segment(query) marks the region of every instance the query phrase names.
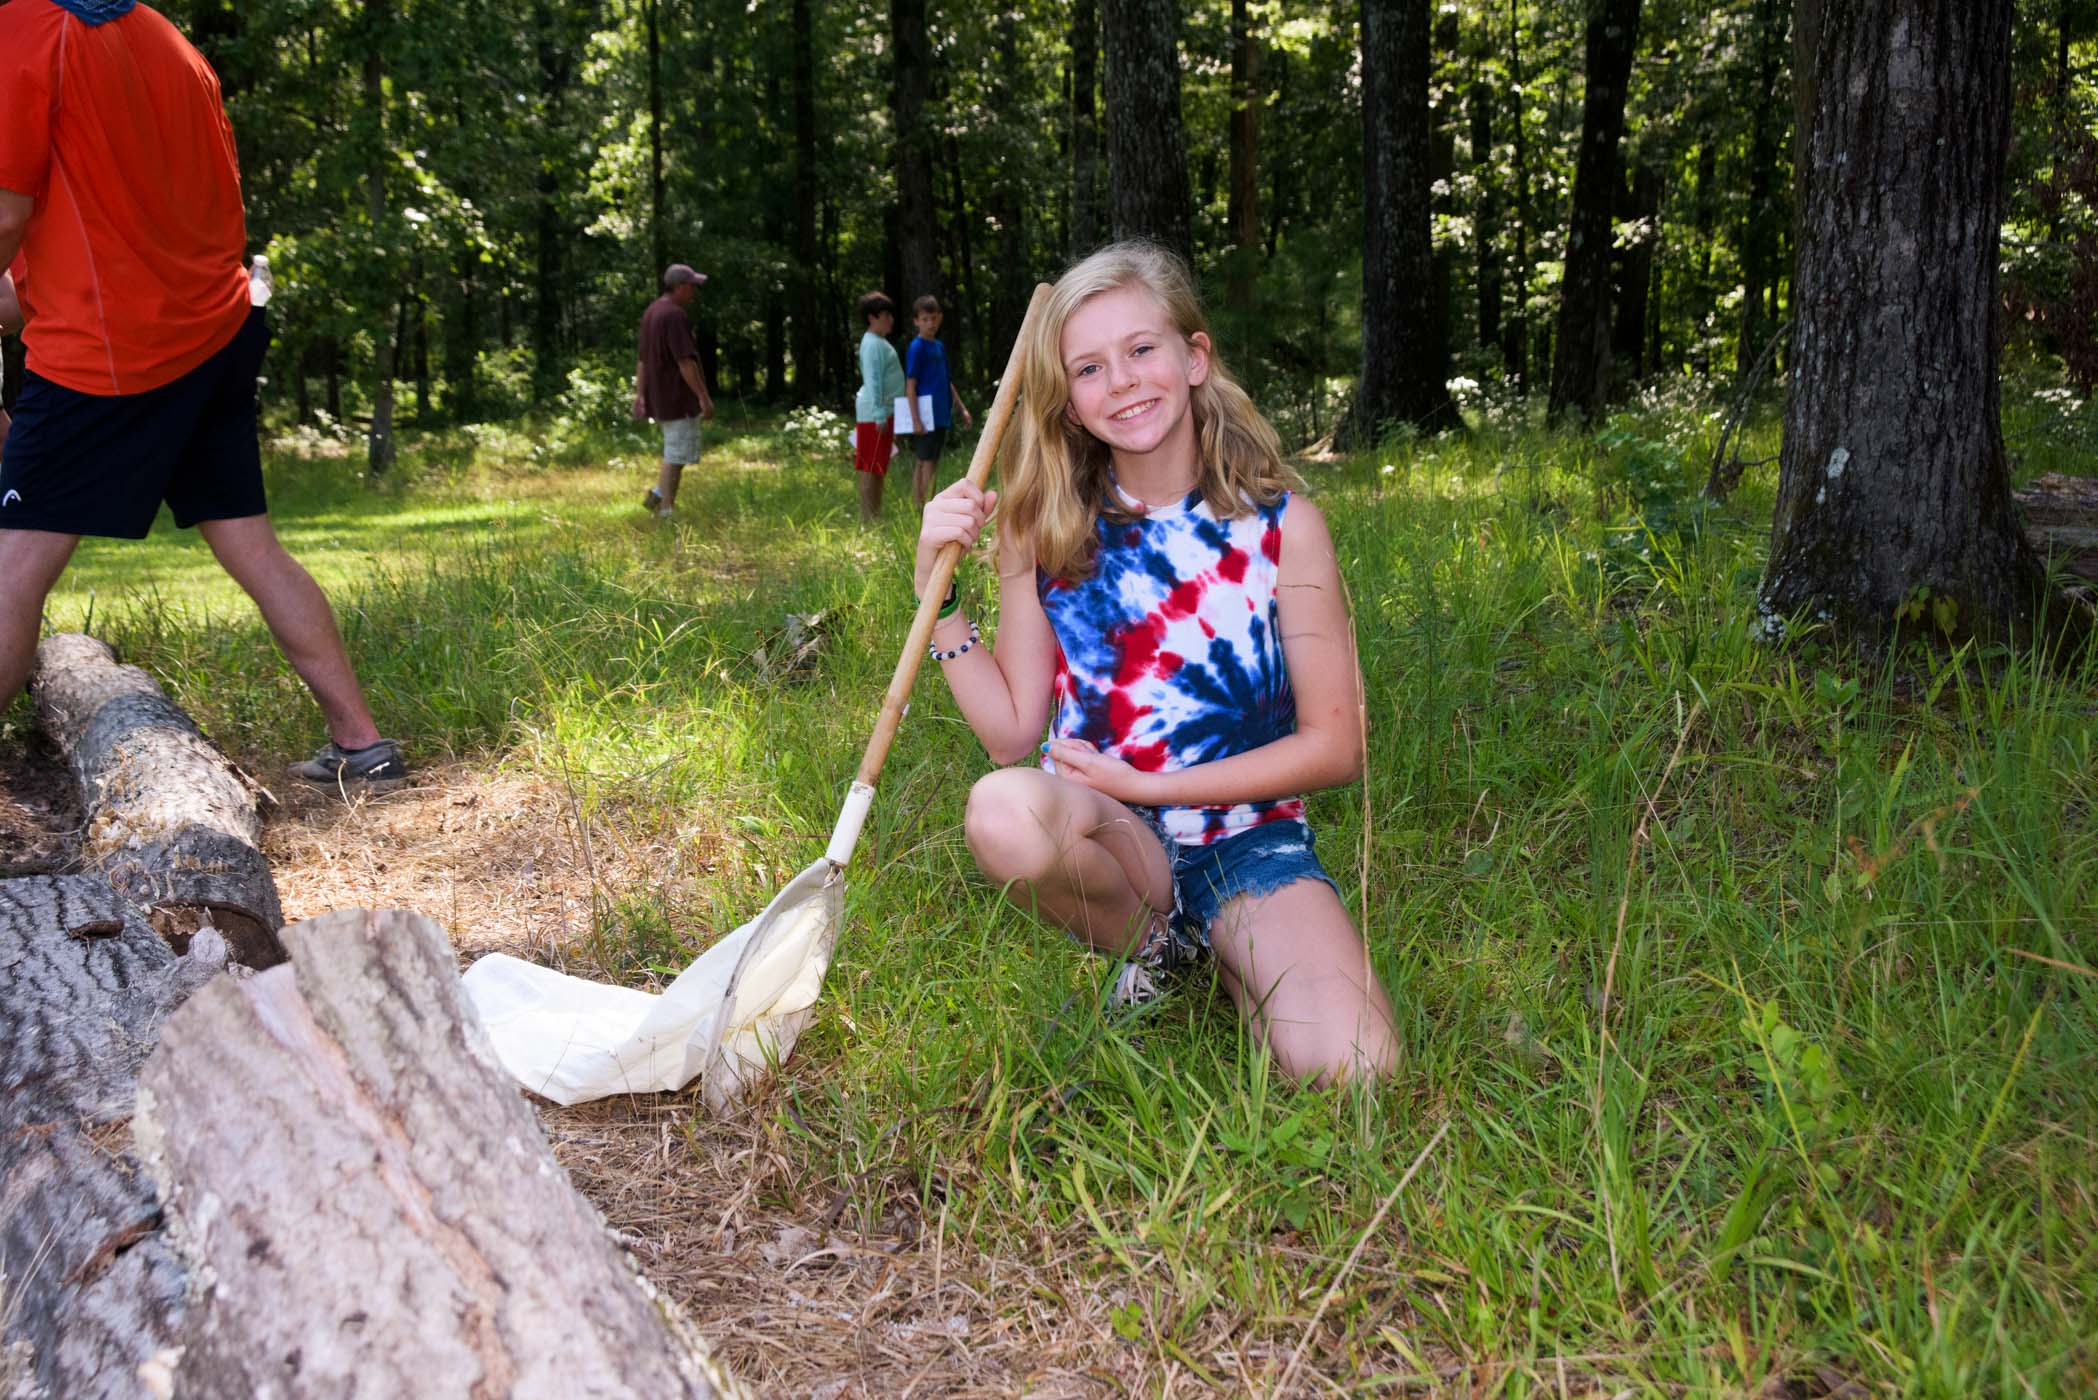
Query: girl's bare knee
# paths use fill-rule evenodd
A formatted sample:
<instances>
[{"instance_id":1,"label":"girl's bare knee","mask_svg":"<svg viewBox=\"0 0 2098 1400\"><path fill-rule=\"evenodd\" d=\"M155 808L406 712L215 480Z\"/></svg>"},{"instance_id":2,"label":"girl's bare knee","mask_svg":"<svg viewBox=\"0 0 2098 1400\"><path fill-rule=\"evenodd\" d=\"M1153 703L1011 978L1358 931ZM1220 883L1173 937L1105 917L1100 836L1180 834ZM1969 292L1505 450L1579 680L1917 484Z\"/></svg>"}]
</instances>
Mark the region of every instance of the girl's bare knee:
<instances>
[{"instance_id":1,"label":"girl's bare knee","mask_svg":"<svg viewBox=\"0 0 2098 1400\"><path fill-rule=\"evenodd\" d=\"M1056 834L1069 824L1044 774L1032 769L1007 768L987 774L972 786L963 823L965 839L984 876L999 884L1037 881L1054 869L1063 847Z\"/></svg>"}]
</instances>

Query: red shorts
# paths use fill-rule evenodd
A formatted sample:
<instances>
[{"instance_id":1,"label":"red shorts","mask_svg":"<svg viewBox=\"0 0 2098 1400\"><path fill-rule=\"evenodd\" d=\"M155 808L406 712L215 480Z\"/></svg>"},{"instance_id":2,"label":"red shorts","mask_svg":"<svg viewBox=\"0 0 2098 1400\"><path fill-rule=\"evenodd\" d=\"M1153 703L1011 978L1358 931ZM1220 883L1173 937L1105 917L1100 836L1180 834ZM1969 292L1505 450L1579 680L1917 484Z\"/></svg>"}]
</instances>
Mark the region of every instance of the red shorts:
<instances>
[{"instance_id":1,"label":"red shorts","mask_svg":"<svg viewBox=\"0 0 2098 1400\"><path fill-rule=\"evenodd\" d=\"M856 471L885 476L894 450L894 420L880 422L856 422L854 438L854 467Z\"/></svg>"}]
</instances>

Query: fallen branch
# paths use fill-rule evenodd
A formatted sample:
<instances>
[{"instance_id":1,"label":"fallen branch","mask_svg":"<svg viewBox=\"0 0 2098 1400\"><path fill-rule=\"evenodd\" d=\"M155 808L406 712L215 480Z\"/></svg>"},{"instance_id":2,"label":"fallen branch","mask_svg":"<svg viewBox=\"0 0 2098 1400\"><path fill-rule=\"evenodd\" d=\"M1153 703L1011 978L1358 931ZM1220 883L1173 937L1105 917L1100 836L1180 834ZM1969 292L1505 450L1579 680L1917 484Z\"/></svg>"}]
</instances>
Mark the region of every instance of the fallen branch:
<instances>
[{"instance_id":1,"label":"fallen branch","mask_svg":"<svg viewBox=\"0 0 2098 1400\"><path fill-rule=\"evenodd\" d=\"M252 967L267 967L284 957L275 935L283 920L278 898L260 843L260 822L248 786L193 722L142 668L118 664L108 645L82 634L59 634L39 646L32 680L38 723L63 754L78 785L85 818L78 856L84 871L99 875L150 913L154 926L179 949L197 928L209 922L223 933L235 960Z\"/></svg>"}]
</instances>

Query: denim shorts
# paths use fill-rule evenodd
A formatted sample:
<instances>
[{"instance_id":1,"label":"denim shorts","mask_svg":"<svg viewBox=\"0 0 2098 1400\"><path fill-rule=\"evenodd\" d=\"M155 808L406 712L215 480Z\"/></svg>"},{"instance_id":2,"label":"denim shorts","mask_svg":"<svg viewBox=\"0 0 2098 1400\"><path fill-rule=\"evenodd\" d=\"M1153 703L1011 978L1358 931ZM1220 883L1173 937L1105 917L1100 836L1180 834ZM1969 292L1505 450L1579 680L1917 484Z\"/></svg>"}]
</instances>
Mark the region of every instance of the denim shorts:
<instances>
[{"instance_id":1,"label":"denim shorts","mask_svg":"<svg viewBox=\"0 0 2098 1400\"><path fill-rule=\"evenodd\" d=\"M1133 809L1146 820L1165 848L1173 868L1175 903L1171 921L1177 934L1209 947L1211 927L1226 903L1238 897L1265 897L1301 880L1316 880L1340 892L1315 852L1315 838L1307 824L1297 819L1257 825L1207 845L1183 845L1166 836L1156 808L1138 807Z\"/></svg>"}]
</instances>

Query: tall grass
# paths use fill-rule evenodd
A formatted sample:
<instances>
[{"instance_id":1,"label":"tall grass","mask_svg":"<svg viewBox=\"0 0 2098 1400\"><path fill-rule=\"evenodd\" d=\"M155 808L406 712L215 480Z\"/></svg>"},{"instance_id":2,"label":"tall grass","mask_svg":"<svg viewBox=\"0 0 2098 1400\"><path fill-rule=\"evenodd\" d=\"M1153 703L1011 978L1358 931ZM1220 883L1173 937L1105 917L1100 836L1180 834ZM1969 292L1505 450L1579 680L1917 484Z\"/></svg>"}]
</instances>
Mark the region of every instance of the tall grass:
<instances>
[{"instance_id":1,"label":"tall grass","mask_svg":"<svg viewBox=\"0 0 2098 1400\"><path fill-rule=\"evenodd\" d=\"M963 796L987 765L935 679L921 683L850 879L846 936L777 1108L808 1171L837 1182L873 1217L885 1191L914 1191L958 1242L1025 1258L1041 1230L1088 1233L1117 1332L1229 1389L1217 1339L1253 1338L1286 1355L1326 1299L1306 1365L1361 1389L1481 1381L1518 1394L1575 1377L1613 1391L1756 1391L1774 1378L1938 1396L2098 1391L2098 1207L2094 1207L2098 674L2017 654L1902 654L1863 664L1840 651L1764 649L1750 630L1773 484L1766 469L1722 510L1688 501L1716 429L1704 404L1653 400L1600 436L1551 435L1519 419L1307 469L1337 531L1369 688L1369 790L1318 794L1311 818L1399 1010L1403 1070L1375 1093L1284 1085L1218 997L1185 994L1132 1021L1102 1016L1107 969L977 880L958 836ZM843 456L812 459L761 425L721 433L669 530L640 519L645 453L601 469L456 464L374 497L318 465L279 464L279 519L320 558L384 725L418 753L527 767L574 785L583 809L670 834L686 878L646 892L606 892L583 961L610 975L646 980L743 919L821 847L909 619L907 511L859 531ZM87 612L237 753L274 761L315 733L312 711L249 615L167 535L129 554L96 553L54 605L62 623ZM826 644L799 678L767 664L789 613L823 614ZM981 616L990 580L964 575Z\"/></svg>"}]
</instances>

